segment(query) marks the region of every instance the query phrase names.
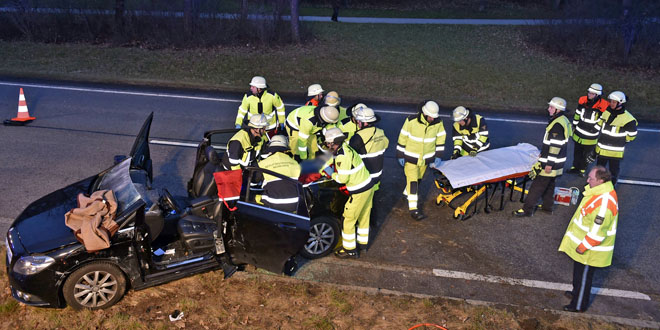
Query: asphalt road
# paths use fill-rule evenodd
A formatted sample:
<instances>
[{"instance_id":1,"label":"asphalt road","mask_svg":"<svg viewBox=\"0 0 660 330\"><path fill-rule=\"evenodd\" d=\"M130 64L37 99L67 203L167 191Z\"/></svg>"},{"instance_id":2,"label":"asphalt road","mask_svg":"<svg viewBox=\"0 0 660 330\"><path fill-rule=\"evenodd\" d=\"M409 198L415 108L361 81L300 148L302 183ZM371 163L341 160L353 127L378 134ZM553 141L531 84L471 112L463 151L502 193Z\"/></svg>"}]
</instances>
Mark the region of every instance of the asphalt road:
<instances>
[{"instance_id":1,"label":"asphalt road","mask_svg":"<svg viewBox=\"0 0 660 330\"><path fill-rule=\"evenodd\" d=\"M296 276L300 278L418 293L556 309L567 303L561 292L571 281L572 261L556 249L575 207L557 206L554 215L538 214L531 218L520 219L510 216L510 211L520 206L518 202L508 202L503 212L481 213L466 221L453 220L449 209L436 206L434 200L437 193L429 174L423 183L422 206L429 217L418 223L408 218L407 205L401 194L405 184L403 173L393 157L397 136L405 115L413 112L414 108L384 104L370 104L382 118L379 124L386 132L390 140L383 182L374 202L378 227L372 233L370 250L358 260L347 262L330 257L304 264ZM24 88L30 113L38 119L26 127L0 127L0 230L5 231L9 224L31 201L68 184L95 174L111 165L114 155L127 154L142 123L151 111L155 112L150 139L196 144L206 130L232 127L241 95L189 91L31 81L13 81L0 78L0 113L8 119L16 114L19 86ZM660 257L660 235L658 194L660 179L657 154L648 150L658 150L660 133L658 124L642 124L638 138L627 147L621 179L639 181L649 185L620 183L617 188L621 208L613 266L596 273L594 286L604 289L594 300L588 313L648 321L647 326L657 327L660 321ZM185 185L192 173L195 149L191 147L151 144L151 153L154 164L154 188L166 188L175 195L185 195ZM525 142L540 146L547 117L544 104L539 104L539 117L483 112L489 124L493 149ZM563 175L557 185L583 187L586 180L573 175ZM289 112L304 100L285 98ZM449 109L443 109L445 128L450 132ZM344 100L342 104L349 105L358 100ZM452 148L447 148L445 159L449 157ZM634 102L629 105L634 115Z\"/></svg>"}]
</instances>

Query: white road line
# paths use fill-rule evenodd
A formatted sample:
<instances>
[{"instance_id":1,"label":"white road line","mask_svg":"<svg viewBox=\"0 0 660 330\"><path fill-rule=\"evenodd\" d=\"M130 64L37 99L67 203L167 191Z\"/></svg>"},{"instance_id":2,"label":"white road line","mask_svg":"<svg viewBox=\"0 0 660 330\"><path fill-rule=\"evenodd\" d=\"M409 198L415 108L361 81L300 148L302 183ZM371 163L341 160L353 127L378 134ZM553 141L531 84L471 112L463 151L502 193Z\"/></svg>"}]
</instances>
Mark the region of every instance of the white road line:
<instances>
[{"instance_id":1,"label":"white road line","mask_svg":"<svg viewBox=\"0 0 660 330\"><path fill-rule=\"evenodd\" d=\"M199 144L170 141L161 140L155 139L153 139L148 142L151 144L166 145L177 146L188 147L197 148Z\"/></svg>"},{"instance_id":2,"label":"white road line","mask_svg":"<svg viewBox=\"0 0 660 330\"><path fill-rule=\"evenodd\" d=\"M433 269L433 275L440 277L449 278L470 280L493 283L513 285L552 290L563 291L571 291L573 285L561 283L540 281L536 280L516 279L512 278L488 275L484 275L438 269ZM592 287L591 292L593 294L650 301L652 299L647 295L639 292L604 288Z\"/></svg>"},{"instance_id":3,"label":"white road line","mask_svg":"<svg viewBox=\"0 0 660 330\"><path fill-rule=\"evenodd\" d=\"M649 186L660 187L660 183L644 181L632 180L621 179L616 182L618 183L628 184L635 185L640 185Z\"/></svg>"},{"instance_id":4,"label":"white road line","mask_svg":"<svg viewBox=\"0 0 660 330\"><path fill-rule=\"evenodd\" d=\"M211 97L191 96L178 94L160 93L134 92L128 91L94 88L86 88L48 85L41 84L19 83L0 81L0 85L23 87L31 87L48 89L69 90L74 91L93 92L111 94L118 94L144 96L175 98L214 101L241 103L243 100ZM545 125L548 123L543 121L497 118L487 117L487 121L494 121L529 124ZM378 110L374 109L375 112L380 113L411 115L416 112L385 110ZM656 133L660 133L660 129L656 129L638 128L638 131L643 131ZM285 106L292 107L297 107L301 105L297 104L285 103ZM451 116L442 114L440 117L448 118Z\"/></svg>"}]
</instances>

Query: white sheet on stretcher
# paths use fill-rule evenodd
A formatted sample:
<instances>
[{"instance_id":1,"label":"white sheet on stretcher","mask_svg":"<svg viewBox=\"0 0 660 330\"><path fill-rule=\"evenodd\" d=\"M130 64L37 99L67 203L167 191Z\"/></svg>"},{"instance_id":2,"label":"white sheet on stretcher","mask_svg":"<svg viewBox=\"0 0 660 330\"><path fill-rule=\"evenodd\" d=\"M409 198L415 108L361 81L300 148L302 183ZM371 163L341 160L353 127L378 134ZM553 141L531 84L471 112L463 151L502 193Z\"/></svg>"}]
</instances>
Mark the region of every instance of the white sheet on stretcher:
<instances>
[{"instance_id":1,"label":"white sheet on stretcher","mask_svg":"<svg viewBox=\"0 0 660 330\"><path fill-rule=\"evenodd\" d=\"M499 178L504 178L516 174L529 172L538 159L540 152L535 146L527 143L520 143L519 145L489 150L479 153L476 157L464 156L454 160L450 160L442 163L438 169L446 176L453 188L458 188Z\"/></svg>"}]
</instances>

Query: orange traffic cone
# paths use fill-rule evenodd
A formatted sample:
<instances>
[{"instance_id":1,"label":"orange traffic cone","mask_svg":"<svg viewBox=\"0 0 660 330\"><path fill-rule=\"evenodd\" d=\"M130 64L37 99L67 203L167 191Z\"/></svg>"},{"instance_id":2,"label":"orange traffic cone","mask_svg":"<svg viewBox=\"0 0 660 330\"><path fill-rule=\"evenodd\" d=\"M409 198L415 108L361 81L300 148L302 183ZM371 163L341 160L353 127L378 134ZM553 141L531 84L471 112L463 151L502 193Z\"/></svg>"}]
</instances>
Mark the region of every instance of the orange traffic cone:
<instances>
[{"instance_id":1,"label":"orange traffic cone","mask_svg":"<svg viewBox=\"0 0 660 330\"><path fill-rule=\"evenodd\" d=\"M30 117L23 90L21 87L20 90L18 108L18 112L16 117L9 120L5 120L4 123L6 125L24 125L31 122L37 118L33 117Z\"/></svg>"}]
</instances>

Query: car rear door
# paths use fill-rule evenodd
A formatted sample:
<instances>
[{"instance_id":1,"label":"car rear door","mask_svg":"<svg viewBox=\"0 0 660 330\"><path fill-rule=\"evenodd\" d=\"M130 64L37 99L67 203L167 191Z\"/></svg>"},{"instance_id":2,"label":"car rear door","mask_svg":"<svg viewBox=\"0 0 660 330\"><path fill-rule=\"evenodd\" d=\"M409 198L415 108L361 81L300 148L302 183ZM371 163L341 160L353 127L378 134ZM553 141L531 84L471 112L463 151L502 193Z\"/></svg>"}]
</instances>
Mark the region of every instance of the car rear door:
<instances>
[{"instance_id":1,"label":"car rear door","mask_svg":"<svg viewBox=\"0 0 660 330\"><path fill-rule=\"evenodd\" d=\"M288 260L295 256L305 243L309 235L310 221L307 211L302 185L296 181L290 180L291 184L297 185L299 193L299 212L291 213L278 210L261 205L254 200L256 190L250 190L248 182L252 182L259 169L251 168L245 174L246 180L242 190L240 199L236 204L236 210L231 213L235 226L234 237L239 243L229 247L230 254L237 263L248 263L260 268L279 274L283 272L287 273L291 269L285 269Z\"/></svg>"}]
</instances>

